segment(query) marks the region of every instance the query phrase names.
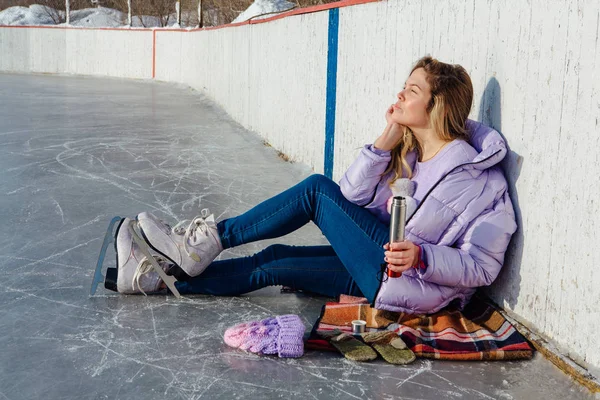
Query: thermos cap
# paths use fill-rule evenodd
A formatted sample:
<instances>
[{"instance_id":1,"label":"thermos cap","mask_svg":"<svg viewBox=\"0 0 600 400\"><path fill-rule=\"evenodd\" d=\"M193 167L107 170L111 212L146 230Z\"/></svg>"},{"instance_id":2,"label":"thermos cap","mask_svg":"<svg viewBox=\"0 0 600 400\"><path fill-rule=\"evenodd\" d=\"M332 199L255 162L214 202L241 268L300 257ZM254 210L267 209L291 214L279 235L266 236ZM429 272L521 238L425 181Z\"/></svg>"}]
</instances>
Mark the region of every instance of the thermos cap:
<instances>
[{"instance_id":1,"label":"thermos cap","mask_svg":"<svg viewBox=\"0 0 600 400\"><path fill-rule=\"evenodd\" d=\"M362 320L354 320L350 323L352 323L352 330L353 334L362 333L366 332L365 331L366 325L366 321Z\"/></svg>"}]
</instances>

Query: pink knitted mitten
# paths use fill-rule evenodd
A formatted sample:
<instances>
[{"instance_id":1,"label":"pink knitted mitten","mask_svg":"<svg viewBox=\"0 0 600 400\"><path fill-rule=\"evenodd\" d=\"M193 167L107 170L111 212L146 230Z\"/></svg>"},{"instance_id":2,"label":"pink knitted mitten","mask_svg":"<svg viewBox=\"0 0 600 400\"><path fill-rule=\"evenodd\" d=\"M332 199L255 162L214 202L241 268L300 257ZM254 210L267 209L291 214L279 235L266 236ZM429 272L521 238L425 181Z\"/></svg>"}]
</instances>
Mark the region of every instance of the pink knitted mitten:
<instances>
[{"instance_id":1,"label":"pink knitted mitten","mask_svg":"<svg viewBox=\"0 0 600 400\"><path fill-rule=\"evenodd\" d=\"M297 358L303 355L304 346L303 339L305 328L303 323L297 315L285 315L268 318L258 321L252 321L236 325L227 329L224 335L224 340L226 344L232 347L259 354L278 354L279 357L290 358Z\"/></svg>"}]
</instances>

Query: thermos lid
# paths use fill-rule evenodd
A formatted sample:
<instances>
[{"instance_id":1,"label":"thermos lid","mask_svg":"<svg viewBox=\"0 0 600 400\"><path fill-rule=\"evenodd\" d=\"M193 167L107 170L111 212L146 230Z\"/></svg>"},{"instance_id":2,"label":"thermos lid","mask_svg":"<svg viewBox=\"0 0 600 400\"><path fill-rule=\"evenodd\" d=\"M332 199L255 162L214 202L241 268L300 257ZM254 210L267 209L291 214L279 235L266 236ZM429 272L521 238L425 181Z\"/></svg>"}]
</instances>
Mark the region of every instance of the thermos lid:
<instances>
[{"instance_id":1,"label":"thermos lid","mask_svg":"<svg viewBox=\"0 0 600 400\"><path fill-rule=\"evenodd\" d=\"M352 330L353 334L362 333L366 332L365 331L366 325L366 321L362 320L354 320L350 323L352 323Z\"/></svg>"}]
</instances>

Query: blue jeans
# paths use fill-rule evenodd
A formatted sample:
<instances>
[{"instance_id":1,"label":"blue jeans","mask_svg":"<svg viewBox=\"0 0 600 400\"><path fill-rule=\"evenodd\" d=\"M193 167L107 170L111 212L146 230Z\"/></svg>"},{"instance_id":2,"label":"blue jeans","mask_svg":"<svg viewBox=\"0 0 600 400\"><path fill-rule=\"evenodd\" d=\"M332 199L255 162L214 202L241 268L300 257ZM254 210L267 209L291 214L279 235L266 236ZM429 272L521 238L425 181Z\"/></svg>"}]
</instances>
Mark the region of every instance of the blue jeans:
<instances>
[{"instance_id":1,"label":"blue jeans","mask_svg":"<svg viewBox=\"0 0 600 400\"><path fill-rule=\"evenodd\" d=\"M304 246L272 245L251 256L215 261L201 274L185 282L177 282L176 286L182 294L238 295L273 285L281 285L333 297L343 294L366 297L372 303L380 284L381 272L380 264L384 261L384 245L389 239L388 227L367 210L348 201L342 194L339 186L329 178L315 174L287 190L259 204L242 215L219 222L217 227L224 249L251 242L284 236L312 221L318 226L331 245L327 246Z\"/></svg>"}]
</instances>

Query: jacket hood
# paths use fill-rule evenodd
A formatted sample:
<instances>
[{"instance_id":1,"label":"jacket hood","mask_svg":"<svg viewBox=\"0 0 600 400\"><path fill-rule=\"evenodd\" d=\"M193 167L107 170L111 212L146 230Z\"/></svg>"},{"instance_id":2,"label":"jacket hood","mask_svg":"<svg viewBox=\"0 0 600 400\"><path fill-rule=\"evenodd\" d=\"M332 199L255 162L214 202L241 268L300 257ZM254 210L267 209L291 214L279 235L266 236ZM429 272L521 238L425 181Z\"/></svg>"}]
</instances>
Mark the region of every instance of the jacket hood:
<instances>
[{"instance_id":1,"label":"jacket hood","mask_svg":"<svg viewBox=\"0 0 600 400\"><path fill-rule=\"evenodd\" d=\"M469 135L469 143L479 154L473 159L472 163L469 167L473 169L481 170L485 170L501 162L507 154L507 147L504 138L493 128L486 126L479 122L468 119L466 125Z\"/></svg>"}]
</instances>

